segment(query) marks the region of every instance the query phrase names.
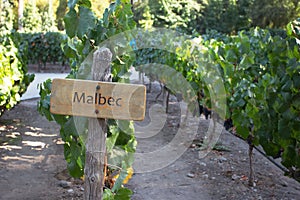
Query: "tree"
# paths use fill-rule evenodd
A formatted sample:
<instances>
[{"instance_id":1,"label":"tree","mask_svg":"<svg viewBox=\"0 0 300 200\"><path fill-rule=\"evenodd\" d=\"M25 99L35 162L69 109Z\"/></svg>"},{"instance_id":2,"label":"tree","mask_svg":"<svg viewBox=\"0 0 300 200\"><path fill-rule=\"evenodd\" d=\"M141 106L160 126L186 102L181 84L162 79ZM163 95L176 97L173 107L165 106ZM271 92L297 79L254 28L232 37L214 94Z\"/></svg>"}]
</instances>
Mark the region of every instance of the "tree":
<instances>
[{"instance_id":1,"label":"tree","mask_svg":"<svg viewBox=\"0 0 300 200\"><path fill-rule=\"evenodd\" d=\"M187 33L192 33L198 27L196 23L196 19L201 13L202 4L199 3L195 0L152 0L145 3L143 1L135 3L134 8L135 17L136 21L145 22L145 20L153 20L153 27L164 27L178 30L179 31ZM151 16L151 19L148 17Z\"/></svg>"},{"instance_id":2,"label":"tree","mask_svg":"<svg viewBox=\"0 0 300 200\"><path fill-rule=\"evenodd\" d=\"M0 16L0 35L2 35L9 34L10 32L13 28L13 22L14 18L13 11L13 7L14 5L12 1L4 0L0 0L0 11L1 9Z\"/></svg>"},{"instance_id":3,"label":"tree","mask_svg":"<svg viewBox=\"0 0 300 200\"><path fill-rule=\"evenodd\" d=\"M249 28L251 22L248 16L249 4L249 0L209 0L206 5L204 11L203 15L200 19L200 22L203 26L203 33L208 29L213 29L225 33L234 33L242 29Z\"/></svg>"},{"instance_id":4,"label":"tree","mask_svg":"<svg viewBox=\"0 0 300 200\"><path fill-rule=\"evenodd\" d=\"M41 27L42 25L42 31L48 32L49 31L57 31L57 27L55 23L55 19L53 14L53 0L49 0L47 6L44 7L43 10L40 11L41 15L42 22Z\"/></svg>"},{"instance_id":5,"label":"tree","mask_svg":"<svg viewBox=\"0 0 300 200\"><path fill-rule=\"evenodd\" d=\"M298 17L300 17L300 2L297 0L271 0L273 1L267 0L252 0L251 11L249 15L252 21L252 26L266 27L273 28L281 28L285 27L287 23Z\"/></svg>"},{"instance_id":6,"label":"tree","mask_svg":"<svg viewBox=\"0 0 300 200\"><path fill-rule=\"evenodd\" d=\"M34 4L30 3L25 5L24 14L23 18L21 20L24 33L25 32L38 32L42 31L42 21L41 16L37 8Z\"/></svg>"},{"instance_id":7,"label":"tree","mask_svg":"<svg viewBox=\"0 0 300 200\"><path fill-rule=\"evenodd\" d=\"M152 20L152 16L150 12L150 7L147 5L144 10L143 17L143 19L138 20L138 22L142 28L148 29L152 27L154 22L154 20Z\"/></svg>"},{"instance_id":8,"label":"tree","mask_svg":"<svg viewBox=\"0 0 300 200\"><path fill-rule=\"evenodd\" d=\"M300 17L300 0L152 0L150 1L138 1L134 3L135 20L142 26L153 22L153 27L163 27L175 29L188 33L196 31L201 34L206 32L206 30L213 29L225 33L233 34L241 30L243 30L258 26L262 28L280 28L284 29L287 23L299 17Z\"/></svg>"},{"instance_id":9,"label":"tree","mask_svg":"<svg viewBox=\"0 0 300 200\"><path fill-rule=\"evenodd\" d=\"M67 1L63 0L59 0L59 5L56 11L56 21L58 30L62 30L64 29L63 18L66 13L67 9Z\"/></svg>"}]
</instances>

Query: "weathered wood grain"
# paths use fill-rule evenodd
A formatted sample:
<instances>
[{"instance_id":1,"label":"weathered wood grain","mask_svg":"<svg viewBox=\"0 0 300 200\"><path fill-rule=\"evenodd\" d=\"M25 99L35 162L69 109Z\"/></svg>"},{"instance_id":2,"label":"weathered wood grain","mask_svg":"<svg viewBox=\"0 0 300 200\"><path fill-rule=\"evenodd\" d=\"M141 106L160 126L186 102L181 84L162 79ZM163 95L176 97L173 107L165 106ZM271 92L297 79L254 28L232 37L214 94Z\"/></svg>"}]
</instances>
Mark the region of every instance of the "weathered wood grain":
<instances>
[{"instance_id":1,"label":"weathered wood grain","mask_svg":"<svg viewBox=\"0 0 300 200\"><path fill-rule=\"evenodd\" d=\"M71 115L78 116L83 116L97 118L106 118L130 120L143 120L145 115L146 103L146 89L144 85L140 85L117 83L109 83L105 82L67 79L54 79L52 83L52 91L50 103L50 111L55 114Z\"/></svg>"},{"instance_id":2,"label":"weathered wood grain","mask_svg":"<svg viewBox=\"0 0 300 200\"><path fill-rule=\"evenodd\" d=\"M104 176L105 178L104 170L105 164L106 148L107 128L106 119L89 118L88 133L86 144L86 153L85 168L84 172L85 176L85 189L84 198L87 200L102 200L104 184ZM92 76L94 80L105 81L111 82L111 73L110 64L112 55L109 49L105 48L101 48L94 53L93 63L92 68Z\"/></svg>"}]
</instances>

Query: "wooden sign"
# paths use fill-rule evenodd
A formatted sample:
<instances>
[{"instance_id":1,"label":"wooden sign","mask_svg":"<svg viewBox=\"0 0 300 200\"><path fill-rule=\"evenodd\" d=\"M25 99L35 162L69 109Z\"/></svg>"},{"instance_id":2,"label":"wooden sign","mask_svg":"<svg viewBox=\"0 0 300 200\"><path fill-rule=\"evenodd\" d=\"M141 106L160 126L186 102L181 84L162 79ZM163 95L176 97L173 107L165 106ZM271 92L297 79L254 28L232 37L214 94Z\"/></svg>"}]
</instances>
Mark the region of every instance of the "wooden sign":
<instances>
[{"instance_id":1,"label":"wooden sign","mask_svg":"<svg viewBox=\"0 0 300 200\"><path fill-rule=\"evenodd\" d=\"M53 79L52 83L50 105L50 113L57 114L81 116L96 118L105 118L131 120L143 120L145 115L146 101L146 89L144 85L127 84L119 83L106 82L72 79Z\"/></svg>"}]
</instances>

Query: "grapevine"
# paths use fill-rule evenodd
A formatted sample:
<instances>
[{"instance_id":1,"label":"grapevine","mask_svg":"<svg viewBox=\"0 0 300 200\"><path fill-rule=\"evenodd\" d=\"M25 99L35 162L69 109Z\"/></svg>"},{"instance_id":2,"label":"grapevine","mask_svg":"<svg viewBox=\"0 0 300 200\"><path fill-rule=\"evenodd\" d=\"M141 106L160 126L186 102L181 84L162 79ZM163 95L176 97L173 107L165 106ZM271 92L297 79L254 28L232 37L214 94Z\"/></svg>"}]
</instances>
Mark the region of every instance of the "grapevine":
<instances>
[{"instance_id":1,"label":"grapevine","mask_svg":"<svg viewBox=\"0 0 300 200\"><path fill-rule=\"evenodd\" d=\"M135 23L133 20L131 8L129 1L123 0L118 0L113 3L105 11L102 19L98 19L91 10L91 3L88 1L68 1L69 10L64 19L66 27L67 38L63 47L64 53L70 60L71 71L67 78L80 79L89 79L92 63L92 52L97 49L99 44L117 33L129 30L135 27ZM136 142L134 134L133 121L115 120L108 120L107 151L108 160L107 179L108 180L111 173L119 173L112 185L107 180L103 199L129 199L132 192L128 189L121 186L125 183L132 172L131 168L133 161L133 157L136 147ZM87 118L83 117L65 116L50 113L51 80L46 80L40 87L40 99L38 107L40 113L45 116L48 120L57 122L61 127L60 134L64 142L64 153L68 169L70 173L73 177L82 177L84 173L85 155L85 140L87 132ZM124 82L129 81L123 75L128 72L130 66L133 60L131 55L126 53L112 61L112 71L113 81L120 81ZM115 59L118 52L122 50L122 46L115 46L110 49Z\"/></svg>"},{"instance_id":2,"label":"grapevine","mask_svg":"<svg viewBox=\"0 0 300 200\"><path fill-rule=\"evenodd\" d=\"M227 114L223 120L229 123L227 127L248 142L250 158L254 146L262 146L266 154L274 158L282 157L282 164L288 169L289 175L299 180L300 156L300 97L300 69L299 36L299 19L287 24L287 37L273 36L269 31L258 28L253 28L248 31L242 31L232 36L218 35L215 40L214 35L204 35L197 38L186 38L176 47L176 53L150 48L136 50L137 58L135 64L136 68L152 80L157 80L165 85L170 91L163 70L156 71L149 63L159 63L166 64L182 74L190 83L201 97L197 96L200 106L211 108L210 95L207 85L208 80L215 79L206 71L212 66L217 67L221 73L227 96ZM168 37L163 35L154 41L164 43L164 38ZM198 41L195 49L193 42ZM176 79L171 79L176 86ZM214 112L218 113L217 107Z\"/></svg>"}]
</instances>

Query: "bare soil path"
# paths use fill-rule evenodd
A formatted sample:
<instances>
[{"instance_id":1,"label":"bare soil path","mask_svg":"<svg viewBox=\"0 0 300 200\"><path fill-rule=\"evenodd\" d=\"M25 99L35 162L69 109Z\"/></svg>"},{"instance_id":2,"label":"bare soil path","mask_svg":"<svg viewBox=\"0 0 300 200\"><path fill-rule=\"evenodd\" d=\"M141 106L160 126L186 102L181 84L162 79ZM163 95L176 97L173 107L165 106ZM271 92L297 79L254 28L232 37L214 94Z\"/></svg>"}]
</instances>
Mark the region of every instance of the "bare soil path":
<instances>
[{"instance_id":1,"label":"bare soil path","mask_svg":"<svg viewBox=\"0 0 300 200\"><path fill-rule=\"evenodd\" d=\"M37 111L37 99L33 99L22 102L13 109L5 113L0 119L0 200L15 200L64 199L70 199L77 196L74 192L70 193L58 185L61 179L70 180L70 178L65 171L66 165L63 156L63 146L59 134L59 127L54 123L48 122L45 118L41 117Z\"/></svg>"}]
</instances>

